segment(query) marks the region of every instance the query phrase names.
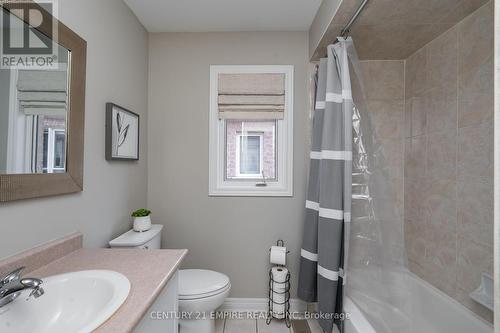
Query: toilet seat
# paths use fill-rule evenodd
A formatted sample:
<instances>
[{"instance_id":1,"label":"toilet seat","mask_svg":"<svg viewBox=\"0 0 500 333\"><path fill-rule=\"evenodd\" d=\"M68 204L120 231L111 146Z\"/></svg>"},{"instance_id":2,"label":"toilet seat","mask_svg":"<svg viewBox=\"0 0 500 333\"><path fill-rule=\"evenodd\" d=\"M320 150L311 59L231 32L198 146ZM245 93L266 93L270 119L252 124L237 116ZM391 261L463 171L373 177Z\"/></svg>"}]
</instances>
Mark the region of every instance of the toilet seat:
<instances>
[{"instance_id":1,"label":"toilet seat","mask_svg":"<svg viewBox=\"0 0 500 333\"><path fill-rule=\"evenodd\" d=\"M196 269L189 269L185 270L179 270L179 300L191 300L210 297L226 292L231 287L229 279L226 275L215 271Z\"/></svg>"},{"instance_id":2,"label":"toilet seat","mask_svg":"<svg viewBox=\"0 0 500 333\"><path fill-rule=\"evenodd\" d=\"M216 296L225 292L231 288L231 286L229 283L225 288L209 293L202 294L198 295L179 295L179 300L183 300L187 301L192 300L198 300L211 297Z\"/></svg>"}]
</instances>

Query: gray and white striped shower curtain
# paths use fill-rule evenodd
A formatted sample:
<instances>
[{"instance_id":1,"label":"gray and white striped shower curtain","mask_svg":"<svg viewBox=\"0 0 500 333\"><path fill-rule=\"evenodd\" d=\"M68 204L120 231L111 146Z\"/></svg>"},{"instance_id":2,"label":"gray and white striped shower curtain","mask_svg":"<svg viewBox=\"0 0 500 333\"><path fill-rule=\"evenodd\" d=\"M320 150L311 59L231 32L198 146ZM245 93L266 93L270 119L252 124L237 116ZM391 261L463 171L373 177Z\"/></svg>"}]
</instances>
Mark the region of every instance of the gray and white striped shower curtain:
<instances>
[{"instance_id":1,"label":"gray and white striped shower curtain","mask_svg":"<svg viewBox=\"0 0 500 333\"><path fill-rule=\"evenodd\" d=\"M302 250L301 255L298 294L300 298L308 302L318 302L319 311L322 316L319 321L322 328L327 333L331 333L334 323L341 328L341 322L335 319L335 315L342 312L343 285L345 281L344 275L350 230L352 171L352 110L353 106L347 49L352 43L352 39L339 39L338 43L328 46L328 58L321 59L317 76L317 86L310 160L310 167Z\"/></svg>"}]
</instances>

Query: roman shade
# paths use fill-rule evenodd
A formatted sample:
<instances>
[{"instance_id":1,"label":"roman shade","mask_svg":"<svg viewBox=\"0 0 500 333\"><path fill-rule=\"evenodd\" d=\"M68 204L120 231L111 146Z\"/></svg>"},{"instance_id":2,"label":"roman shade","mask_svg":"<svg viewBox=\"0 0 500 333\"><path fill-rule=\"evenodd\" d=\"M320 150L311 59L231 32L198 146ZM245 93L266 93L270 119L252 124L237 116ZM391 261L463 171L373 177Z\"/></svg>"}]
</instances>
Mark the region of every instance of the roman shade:
<instances>
[{"instance_id":1,"label":"roman shade","mask_svg":"<svg viewBox=\"0 0 500 333\"><path fill-rule=\"evenodd\" d=\"M284 118L285 104L285 74L268 74L270 73L254 74L238 73L236 74L219 74L218 79L218 113L219 119L234 119L249 120L262 119L271 120Z\"/></svg>"},{"instance_id":2,"label":"roman shade","mask_svg":"<svg viewBox=\"0 0 500 333\"><path fill-rule=\"evenodd\" d=\"M67 92L67 71L57 70L20 70L18 76L17 87L18 91L39 91L62 92Z\"/></svg>"},{"instance_id":3,"label":"roman shade","mask_svg":"<svg viewBox=\"0 0 500 333\"><path fill-rule=\"evenodd\" d=\"M67 108L67 71L33 70L20 70L17 83L18 94L18 98L21 107L26 115L61 116L66 116Z\"/></svg>"}]
</instances>

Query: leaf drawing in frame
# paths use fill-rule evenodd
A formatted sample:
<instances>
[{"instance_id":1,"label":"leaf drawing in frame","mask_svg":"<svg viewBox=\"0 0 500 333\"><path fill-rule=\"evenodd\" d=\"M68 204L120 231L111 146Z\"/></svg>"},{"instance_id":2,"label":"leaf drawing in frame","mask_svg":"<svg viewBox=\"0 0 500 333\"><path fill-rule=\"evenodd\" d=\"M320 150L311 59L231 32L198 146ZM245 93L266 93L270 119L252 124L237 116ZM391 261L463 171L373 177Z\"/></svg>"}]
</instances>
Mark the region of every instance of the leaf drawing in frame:
<instances>
[{"instance_id":1,"label":"leaf drawing in frame","mask_svg":"<svg viewBox=\"0 0 500 333\"><path fill-rule=\"evenodd\" d=\"M117 112L117 119L116 117L117 124L117 128L119 134L121 131L122 124L121 117L121 113L119 112Z\"/></svg>"},{"instance_id":2,"label":"leaf drawing in frame","mask_svg":"<svg viewBox=\"0 0 500 333\"><path fill-rule=\"evenodd\" d=\"M125 141L127 137L128 131L130 127L130 124L128 124L124 129L124 130L120 132L118 140L118 147L121 147Z\"/></svg>"},{"instance_id":3,"label":"leaf drawing in frame","mask_svg":"<svg viewBox=\"0 0 500 333\"><path fill-rule=\"evenodd\" d=\"M130 124L128 124L124 127L123 128L123 123L124 117L122 117L121 112L118 111L116 114L117 134L117 143L116 141L115 151L116 155L119 155L119 149L125 142L127 138L128 133L130 126Z\"/></svg>"}]
</instances>

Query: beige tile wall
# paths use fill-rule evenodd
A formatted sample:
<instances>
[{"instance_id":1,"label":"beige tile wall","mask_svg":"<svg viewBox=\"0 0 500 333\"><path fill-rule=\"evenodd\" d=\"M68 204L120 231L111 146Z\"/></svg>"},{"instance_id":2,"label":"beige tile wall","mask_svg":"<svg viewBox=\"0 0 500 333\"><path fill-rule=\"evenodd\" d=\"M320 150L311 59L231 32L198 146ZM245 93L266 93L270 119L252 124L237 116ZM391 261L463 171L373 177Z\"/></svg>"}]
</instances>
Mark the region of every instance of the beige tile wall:
<instances>
[{"instance_id":1,"label":"beige tile wall","mask_svg":"<svg viewBox=\"0 0 500 333\"><path fill-rule=\"evenodd\" d=\"M486 0L385 0L383 1L370 1L352 27L351 35L356 42L357 50L359 58L365 60L393 60L404 59L456 24L489 1ZM317 60L325 55L327 46L333 42L340 35L341 29L345 26L360 4L360 0L324 0L310 30L310 47L309 54L312 60ZM324 21L329 15L333 15L329 9L339 7L330 23L324 31Z\"/></svg>"},{"instance_id":2,"label":"beige tile wall","mask_svg":"<svg viewBox=\"0 0 500 333\"><path fill-rule=\"evenodd\" d=\"M493 265L493 50L493 5L490 1L449 30L432 41L407 59L405 69L405 106L404 129L405 142L404 179L404 197L405 241L410 269L417 274L487 320L492 321L493 313L470 299L467 295L479 285L481 272L492 273Z\"/></svg>"}]
</instances>

